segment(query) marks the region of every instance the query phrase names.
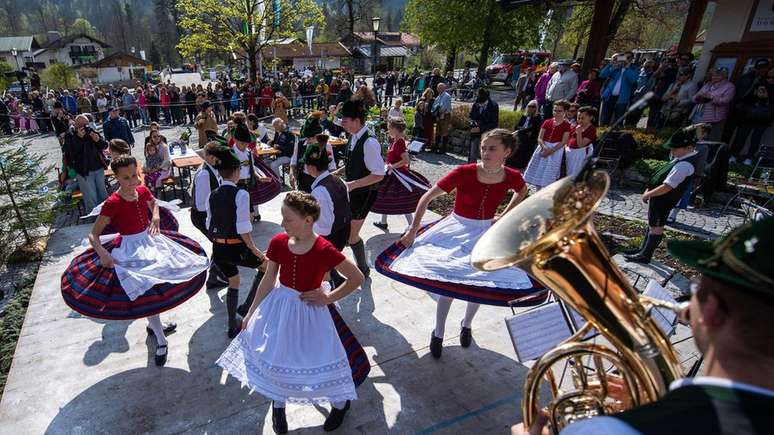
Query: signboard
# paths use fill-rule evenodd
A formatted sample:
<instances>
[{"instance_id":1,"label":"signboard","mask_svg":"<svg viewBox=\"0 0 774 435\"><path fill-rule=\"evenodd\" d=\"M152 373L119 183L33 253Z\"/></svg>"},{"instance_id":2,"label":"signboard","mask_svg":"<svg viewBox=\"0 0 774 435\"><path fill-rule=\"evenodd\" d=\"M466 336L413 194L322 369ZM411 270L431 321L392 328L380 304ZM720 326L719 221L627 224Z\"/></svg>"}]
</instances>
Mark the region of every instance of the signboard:
<instances>
[{"instance_id":1,"label":"signboard","mask_svg":"<svg viewBox=\"0 0 774 435\"><path fill-rule=\"evenodd\" d=\"M751 22L749 32L769 32L774 31L774 0L759 0Z\"/></svg>"}]
</instances>

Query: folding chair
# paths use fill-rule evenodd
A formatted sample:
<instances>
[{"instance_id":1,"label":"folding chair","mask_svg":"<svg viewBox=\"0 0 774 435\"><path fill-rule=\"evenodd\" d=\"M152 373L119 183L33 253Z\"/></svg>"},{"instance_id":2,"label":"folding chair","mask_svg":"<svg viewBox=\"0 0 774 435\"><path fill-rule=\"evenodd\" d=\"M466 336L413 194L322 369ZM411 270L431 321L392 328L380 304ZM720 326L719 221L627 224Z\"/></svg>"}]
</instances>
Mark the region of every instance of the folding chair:
<instances>
[{"instance_id":1,"label":"folding chair","mask_svg":"<svg viewBox=\"0 0 774 435\"><path fill-rule=\"evenodd\" d=\"M621 150L616 145L615 140L608 139L599 144L599 148L596 154L596 163L598 167L603 168L613 177L620 164L621 158Z\"/></svg>"},{"instance_id":2,"label":"folding chair","mask_svg":"<svg viewBox=\"0 0 774 435\"><path fill-rule=\"evenodd\" d=\"M766 145L762 145L759 151L758 157L749 176L741 182L734 184L737 190L726 204L723 210L724 211L738 198L748 197L761 208L766 209L774 196L772 194L774 187L774 146ZM761 205L753 199L757 199L763 201ZM745 221L749 217L745 215Z\"/></svg>"}]
</instances>

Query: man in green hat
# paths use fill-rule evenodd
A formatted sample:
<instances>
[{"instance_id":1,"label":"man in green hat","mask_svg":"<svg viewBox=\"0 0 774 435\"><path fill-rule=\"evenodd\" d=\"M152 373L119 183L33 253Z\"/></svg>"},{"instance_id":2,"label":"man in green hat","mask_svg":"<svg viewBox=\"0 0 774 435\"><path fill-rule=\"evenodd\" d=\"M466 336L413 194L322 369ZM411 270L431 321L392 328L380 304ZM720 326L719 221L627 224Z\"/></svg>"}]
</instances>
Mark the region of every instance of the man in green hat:
<instances>
[{"instance_id":1,"label":"man in green hat","mask_svg":"<svg viewBox=\"0 0 774 435\"><path fill-rule=\"evenodd\" d=\"M664 238L663 232L671 210L676 206L689 186L697 164L699 155L694 148L694 137L692 133L681 128L671 136L665 145L671 149L672 160L661 166L649 180L646 191L642 194L642 201L649 204L648 211L648 223L649 227L639 251L623 255L629 261L649 264L656 249Z\"/></svg>"},{"instance_id":2,"label":"man in green hat","mask_svg":"<svg viewBox=\"0 0 774 435\"><path fill-rule=\"evenodd\" d=\"M767 218L737 228L718 241L673 241L668 244L669 253L685 264L696 269L702 275L691 287L691 299L683 315L690 323L696 344L703 357L703 375L674 381L668 393L658 401L620 413L578 421L569 425L562 431L561 435L598 434L735 434L758 434L771 433L774 426L774 315L774 269L770 266L774 255L774 218ZM527 433L540 433L546 420L545 415ZM527 434L522 425L512 427L512 434Z\"/></svg>"}]
</instances>

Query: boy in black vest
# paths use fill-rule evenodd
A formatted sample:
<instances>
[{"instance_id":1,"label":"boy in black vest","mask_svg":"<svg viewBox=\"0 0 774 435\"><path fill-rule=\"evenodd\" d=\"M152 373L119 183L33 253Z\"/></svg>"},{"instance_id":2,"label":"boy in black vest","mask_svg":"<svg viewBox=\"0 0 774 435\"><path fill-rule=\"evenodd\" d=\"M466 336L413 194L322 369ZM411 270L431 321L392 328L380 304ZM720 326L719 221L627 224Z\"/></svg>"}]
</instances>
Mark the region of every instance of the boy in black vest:
<instances>
[{"instance_id":1,"label":"boy in black vest","mask_svg":"<svg viewBox=\"0 0 774 435\"><path fill-rule=\"evenodd\" d=\"M625 255L625 258L629 261L641 263L649 263L656 249L664 238L663 232L670 212L678 203L691 182L691 178L695 171L698 155L694 149L694 143L692 134L682 129L675 132L665 145L671 149L672 160L658 169L650 180L645 191L642 196L642 201L649 204L648 211L648 219L649 229L639 252Z\"/></svg>"},{"instance_id":2,"label":"boy in black vest","mask_svg":"<svg viewBox=\"0 0 774 435\"><path fill-rule=\"evenodd\" d=\"M314 226L314 232L322 236L334 245L339 251L343 251L349 238L351 223L351 212L349 202L349 197L346 184L340 179L330 174L328 167L331 159L325 149L325 145L328 139L327 135L321 134L316 137L317 145L309 145L300 163L304 165L305 171L315 179L311 185L311 195L320 203L320 215ZM335 269L331 269L331 277L336 287L344 281Z\"/></svg>"},{"instance_id":3,"label":"boy in black vest","mask_svg":"<svg viewBox=\"0 0 774 435\"><path fill-rule=\"evenodd\" d=\"M344 173L346 177L349 194L352 217L349 244L353 252L358 267L365 277L369 276L370 269L366 260L364 244L359 234L365 219L376 199L379 184L385 176L385 164L381 154L381 147L377 139L371 136L365 123L367 111L362 101L356 100L349 100L342 106L342 126L351 136L346 152L346 165L335 172L335 176Z\"/></svg>"},{"instance_id":4,"label":"boy in black vest","mask_svg":"<svg viewBox=\"0 0 774 435\"><path fill-rule=\"evenodd\" d=\"M586 434L660 434L745 435L771 433L774 425L774 314L774 269L770 266L774 260L774 217L742 225L718 241L673 241L668 244L670 255L701 273L700 280L692 285L690 302L682 317L690 322L696 345L704 359L702 375L673 381L665 395L655 402L612 415L582 419L566 426L561 435ZM520 425L512 427L512 434L540 433L546 419L537 419L541 422L528 429Z\"/></svg>"},{"instance_id":5,"label":"boy in black vest","mask_svg":"<svg viewBox=\"0 0 774 435\"><path fill-rule=\"evenodd\" d=\"M303 163L299 161L305 154L307 147L314 145L318 145L317 136L323 133L323 130L320 121L323 115L322 112L313 112L306 118L305 122L300 131L300 137L296 144L290 164L291 166L291 186L301 191L311 193L311 185L315 178L305 171ZM319 147L332 155L333 151L331 146L325 143ZM335 163L331 160L329 163L328 169L332 171L336 169Z\"/></svg>"},{"instance_id":6,"label":"boy in black vest","mask_svg":"<svg viewBox=\"0 0 774 435\"><path fill-rule=\"evenodd\" d=\"M240 160L231 148L220 146L211 151L216 160L215 166L223 180L221 185L211 193L207 210L206 226L209 232L213 245L212 259L228 279L228 287L226 301L228 316L228 338L234 338L240 330L241 322L237 320L237 309L240 280L238 266L248 267L258 269L263 263L265 256L256 246L251 236L252 226L250 215L250 198L246 190L238 188L235 184L239 181L240 167ZM253 287L257 287L263 274L258 270ZM252 303L251 296L248 296L247 306Z\"/></svg>"},{"instance_id":7,"label":"boy in black vest","mask_svg":"<svg viewBox=\"0 0 774 435\"><path fill-rule=\"evenodd\" d=\"M202 149L196 151L204 161L204 163L194 176L191 195L194 201L192 207L190 208L191 220L194 226L206 236L211 241L206 225L207 211L210 193L220 185L222 180L216 169L213 166L218 159L211 153L220 145L216 142L210 142ZM214 262L211 262L206 288L210 289L226 287L228 283Z\"/></svg>"}]
</instances>

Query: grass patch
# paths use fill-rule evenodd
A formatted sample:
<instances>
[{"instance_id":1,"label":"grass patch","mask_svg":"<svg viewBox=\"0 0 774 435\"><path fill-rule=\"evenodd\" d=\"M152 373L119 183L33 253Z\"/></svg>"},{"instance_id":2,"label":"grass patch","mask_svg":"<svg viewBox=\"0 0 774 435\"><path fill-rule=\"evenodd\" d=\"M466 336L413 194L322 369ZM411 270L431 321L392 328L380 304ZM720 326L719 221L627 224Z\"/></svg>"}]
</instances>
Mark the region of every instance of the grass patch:
<instances>
[{"instance_id":1,"label":"grass patch","mask_svg":"<svg viewBox=\"0 0 774 435\"><path fill-rule=\"evenodd\" d=\"M18 285L11 300L7 303L5 313L0 319L0 398L2 395L15 351L17 343L28 306L34 283L37 270Z\"/></svg>"}]
</instances>

